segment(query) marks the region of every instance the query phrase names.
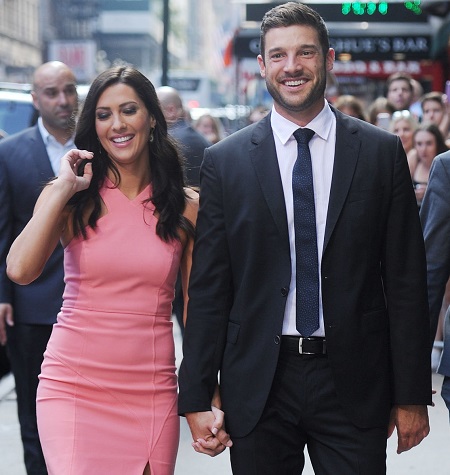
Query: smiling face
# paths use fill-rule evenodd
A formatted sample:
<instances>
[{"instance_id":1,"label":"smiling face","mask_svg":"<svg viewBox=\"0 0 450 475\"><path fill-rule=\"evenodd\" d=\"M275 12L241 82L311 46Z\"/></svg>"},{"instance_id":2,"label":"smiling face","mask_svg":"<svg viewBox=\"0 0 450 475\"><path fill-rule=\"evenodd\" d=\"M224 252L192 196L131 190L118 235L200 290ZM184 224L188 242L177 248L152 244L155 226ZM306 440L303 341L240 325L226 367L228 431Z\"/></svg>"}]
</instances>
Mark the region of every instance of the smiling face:
<instances>
[{"instance_id":1,"label":"smiling face","mask_svg":"<svg viewBox=\"0 0 450 475\"><path fill-rule=\"evenodd\" d=\"M265 79L267 88L274 100L274 107L280 115L302 126L311 121L323 108L327 71L332 70L334 58L334 50L330 49L324 59L316 30L309 26L292 25L287 27L273 28L266 33L264 58L259 54L258 59L261 72L261 76Z\"/></svg>"},{"instance_id":2,"label":"smiling face","mask_svg":"<svg viewBox=\"0 0 450 475\"><path fill-rule=\"evenodd\" d=\"M133 88L125 84L117 83L105 89L100 96L96 106L95 125L98 138L110 158L118 168L125 167L144 167L148 165L150 131L155 127L156 121L149 113L145 105L135 92Z\"/></svg>"}]
</instances>

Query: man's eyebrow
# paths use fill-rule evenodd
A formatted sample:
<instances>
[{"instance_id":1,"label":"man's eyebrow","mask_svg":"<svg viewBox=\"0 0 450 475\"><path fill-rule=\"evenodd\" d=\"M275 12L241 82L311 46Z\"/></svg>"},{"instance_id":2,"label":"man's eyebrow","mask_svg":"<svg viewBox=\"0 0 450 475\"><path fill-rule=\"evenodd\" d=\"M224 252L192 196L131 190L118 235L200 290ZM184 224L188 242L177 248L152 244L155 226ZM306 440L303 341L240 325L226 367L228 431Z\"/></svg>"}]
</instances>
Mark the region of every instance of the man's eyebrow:
<instances>
[{"instance_id":1,"label":"man's eyebrow","mask_svg":"<svg viewBox=\"0 0 450 475\"><path fill-rule=\"evenodd\" d=\"M320 49L317 45L313 44L301 44L295 49L302 50L308 49L310 50L319 51ZM279 46L278 46L268 49L268 54L272 54L278 52L283 51L287 48Z\"/></svg>"},{"instance_id":2,"label":"man's eyebrow","mask_svg":"<svg viewBox=\"0 0 450 475\"><path fill-rule=\"evenodd\" d=\"M57 86L45 86L40 89L43 91L52 91L59 90L60 88ZM76 84L74 83L70 83L66 84L62 87L61 90L72 89L76 89Z\"/></svg>"}]
</instances>

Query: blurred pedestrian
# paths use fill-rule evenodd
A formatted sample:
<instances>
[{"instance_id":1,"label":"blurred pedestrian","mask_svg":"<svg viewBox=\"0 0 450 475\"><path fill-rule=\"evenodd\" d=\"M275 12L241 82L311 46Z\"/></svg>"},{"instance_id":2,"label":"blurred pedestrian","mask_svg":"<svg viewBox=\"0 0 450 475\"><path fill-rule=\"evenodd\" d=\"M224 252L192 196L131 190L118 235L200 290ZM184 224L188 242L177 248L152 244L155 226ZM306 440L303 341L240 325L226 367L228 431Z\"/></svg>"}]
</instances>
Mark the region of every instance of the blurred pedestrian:
<instances>
[{"instance_id":1,"label":"blurred pedestrian","mask_svg":"<svg viewBox=\"0 0 450 475\"><path fill-rule=\"evenodd\" d=\"M266 116L267 116L270 111L270 109L265 106L261 105L257 105L259 106L254 107L250 113L248 119L248 123L250 124L258 122L260 120Z\"/></svg>"},{"instance_id":2,"label":"blurred pedestrian","mask_svg":"<svg viewBox=\"0 0 450 475\"><path fill-rule=\"evenodd\" d=\"M389 125L389 131L399 136L403 147L406 153L411 175L413 174L417 163L417 152L415 148L413 139L415 130L418 128L419 124L415 118L407 109L403 111L395 111L392 115Z\"/></svg>"},{"instance_id":3,"label":"blurred pedestrian","mask_svg":"<svg viewBox=\"0 0 450 475\"><path fill-rule=\"evenodd\" d=\"M163 86L156 89L157 95L168 126L168 133L177 141L184 159L186 179L187 185L197 190L199 189L199 174L205 148L212 144L186 121L186 114L180 94L176 89L168 86ZM184 311L184 301L181 283L181 276L179 275L177 281L175 291L175 297L173 303L173 312L181 329L181 333L184 333L183 313Z\"/></svg>"},{"instance_id":4,"label":"blurred pedestrian","mask_svg":"<svg viewBox=\"0 0 450 475\"><path fill-rule=\"evenodd\" d=\"M178 151L168 136L166 123L153 86L145 76L134 68L121 66L106 70L94 80L85 101L77 127L75 142L79 149L70 151L62 157L60 175L46 186L39 198L34 215L11 247L7 260L7 272L11 279L21 284L27 284L37 279L46 260L60 240L65 248L64 264L66 284L63 303L46 350L37 395L37 411L39 431L49 474L173 475L179 439L179 418L177 414L177 385L171 311L175 280L180 266L186 286L190 269L194 226L198 204L197 193L184 188L182 168Z\"/></svg>"},{"instance_id":5,"label":"blurred pedestrian","mask_svg":"<svg viewBox=\"0 0 450 475\"><path fill-rule=\"evenodd\" d=\"M0 343L6 344L15 381L18 411L26 470L29 475L39 475L47 473L38 434L36 419L36 392L43 355L61 304L64 286L63 275L63 248L57 244L39 279L27 286L16 285L7 278L5 268L6 255L14 239L18 236L32 216L35 204L44 183L59 173L60 158L66 151L74 148L73 134L78 102L75 74L62 62L53 61L39 66L34 73L32 94L33 102L40 115L36 125L0 141L0 258Z\"/></svg>"},{"instance_id":6,"label":"blurred pedestrian","mask_svg":"<svg viewBox=\"0 0 450 475\"><path fill-rule=\"evenodd\" d=\"M356 97L352 95L340 95L333 104L335 108L348 115L357 118L361 120L368 121L364 111L364 106L361 100Z\"/></svg>"},{"instance_id":7,"label":"blurred pedestrian","mask_svg":"<svg viewBox=\"0 0 450 475\"><path fill-rule=\"evenodd\" d=\"M387 89L386 96L389 102L394 106L396 110L408 110L413 102L414 98L414 88L412 78L408 74L402 73L394 73L387 78L386 85Z\"/></svg>"},{"instance_id":8,"label":"blurred pedestrian","mask_svg":"<svg viewBox=\"0 0 450 475\"><path fill-rule=\"evenodd\" d=\"M422 115L421 98L424 94L424 90L422 84L417 80L411 77L411 81L413 89L413 94L412 101L409 107L409 110L414 117L420 122L422 121Z\"/></svg>"},{"instance_id":9,"label":"blurred pedestrian","mask_svg":"<svg viewBox=\"0 0 450 475\"><path fill-rule=\"evenodd\" d=\"M423 118L423 122L432 122L438 126L448 147L450 147L450 102L444 94L440 92L434 91L424 95L421 99L421 103Z\"/></svg>"},{"instance_id":10,"label":"blurred pedestrian","mask_svg":"<svg viewBox=\"0 0 450 475\"><path fill-rule=\"evenodd\" d=\"M399 137L343 114L325 101L326 73L333 68L335 53L330 47L326 24L315 11L303 3L291 2L271 8L262 19L258 65L275 104L270 114L258 122L239 131L206 150L202 167L199 212L189 293L188 313L179 378L179 410L190 424L194 450L214 456L231 446L231 462L234 475L285 475L303 472L305 444L317 475L378 475L386 473L386 437L397 427L398 454L418 444L430 432L426 405L432 403L426 268L423 238L406 158ZM217 418L221 409L225 415L225 426Z\"/></svg>"},{"instance_id":11,"label":"blurred pedestrian","mask_svg":"<svg viewBox=\"0 0 450 475\"><path fill-rule=\"evenodd\" d=\"M194 127L198 132L204 136L206 140L212 144L216 143L223 139L225 135L221 121L210 114L202 114L195 122Z\"/></svg>"},{"instance_id":12,"label":"blurred pedestrian","mask_svg":"<svg viewBox=\"0 0 450 475\"><path fill-rule=\"evenodd\" d=\"M177 90L168 86L163 86L156 89L159 101L167 123L169 133L178 143L185 160L186 180L187 185L198 189L199 185L199 173L205 148L212 144L189 124L186 119L186 115L181 97Z\"/></svg>"},{"instance_id":13,"label":"blurred pedestrian","mask_svg":"<svg viewBox=\"0 0 450 475\"><path fill-rule=\"evenodd\" d=\"M389 129L390 120L392 115L395 111L395 107L389 102L387 98L383 97L378 97L369 105L368 112L368 121L372 124L384 129L387 130Z\"/></svg>"},{"instance_id":14,"label":"blurred pedestrian","mask_svg":"<svg viewBox=\"0 0 450 475\"><path fill-rule=\"evenodd\" d=\"M416 152L416 162L413 166L412 177L418 206L420 207L423 198L426 191L431 168L434 158L448 149L440 131L436 124L430 123L423 123L418 126L413 135L413 145Z\"/></svg>"}]
</instances>

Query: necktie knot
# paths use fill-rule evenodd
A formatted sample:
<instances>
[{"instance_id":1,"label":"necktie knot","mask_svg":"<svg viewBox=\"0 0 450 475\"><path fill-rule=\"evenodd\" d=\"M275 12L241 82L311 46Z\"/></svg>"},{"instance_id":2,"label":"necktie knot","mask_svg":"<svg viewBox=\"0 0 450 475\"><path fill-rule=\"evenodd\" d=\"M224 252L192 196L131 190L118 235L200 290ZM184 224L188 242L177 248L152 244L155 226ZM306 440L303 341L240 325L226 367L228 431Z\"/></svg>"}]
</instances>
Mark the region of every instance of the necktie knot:
<instances>
[{"instance_id":1,"label":"necktie knot","mask_svg":"<svg viewBox=\"0 0 450 475\"><path fill-rule=\"evenodd\" d=\"M315 133L313 130L306 128L298 128L293 134L297 142L297 143L308 144L311 139Z\"/></svg>"}]
</instances>

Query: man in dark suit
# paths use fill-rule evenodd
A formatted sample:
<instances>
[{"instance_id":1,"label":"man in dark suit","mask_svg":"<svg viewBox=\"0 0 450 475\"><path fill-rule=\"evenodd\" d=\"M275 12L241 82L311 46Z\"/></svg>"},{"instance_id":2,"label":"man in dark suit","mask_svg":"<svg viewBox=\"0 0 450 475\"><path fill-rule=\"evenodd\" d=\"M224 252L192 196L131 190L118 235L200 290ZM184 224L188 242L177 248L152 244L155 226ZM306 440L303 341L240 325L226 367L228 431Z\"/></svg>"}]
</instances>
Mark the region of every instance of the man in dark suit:
<instances>
[{"instance_id":1,"label":"man in dark suit","mask_svg":"<svg viewBox=\"0 0 450 475\"><path fill-rule=\"evenodd\" d=\"M47 473L37 431L35 399L39 373L46 345L62 303L63 281L63 249L59 246L49 260L40 278L28 286L15 285L6 277L5 260L10 246L32 216L35 203L45 183L59 172L59 160L65 152L75 147L73 140L74 125L78 104L75 75L64 63L54 61L42 65L36 69L33 80L33 102L40 115L37 125L4 139L0 143L0 343L6 343L16 387L18 412L27 474L39 475Z\"/></svg>"},{"instance_id":2,"label":"man in dark suit","mask_svg":"<svg viewBox=\"0 0 450 475\"><path fill-rule=\"evenodd\" d=\"M212 144L191 126L186 119L186 114L180 94L176 89L168 86L163 86L156 89L160 104L167 122L169 134L178 142L185 162L186 185L198 190L199 184L199 174L205 148Z\"/></svg>"},{"instance_id":3,"label":"man in dark suit","mask_svg":"<svg viewBox=\"0 0 450 475\"><path fill-rule=\"evenodd\" d=\"M168 132L174 140L175 139L179 146L184 160L185 170L186 185L196 190L199 190L200 172L200 167L202 162L204 151L211 143L206 140L205 137L195 130L186 120L186 114L180 94L175 88L168 86L161 86L156 90L160 104L168 126ZM181 330L182 335L184 332L183 316L184 312L184 302L181 281L181 274L179 274L177 280L175 288L175 297L173 303L173 310Z\"/></svg>"},{"instance_id":4,"label":"man in dark suit","mask_svg":"<svg viewBox=\"0 0 450 475\"><path fill-rule=\"evenodd\" d=\"M441 307L447 282L450 277L450 198L449 194L450 186L450 150L439 155L434 159L425 196L421 206L420 215L423 228L427 260L428 292L431 328L431 342L436 334ZM450 314L447 310L444 325L444 346L437 371L444 376L441 394L450 412Z\"/></svg>"},{"instance_id":5,"label":"man in dark suit","mask_svg":"<svg viewBox=\"0 0 450 475\"><path fill-rule=\"evenodd\" d=\"M179 375L179 412L188 418L196 451L215 455L231 445L231 462L234 475L300 475L304 465L304 448L306 444L316 475L378 475L386 473L386 437L397 427L399 453L417 445L429 432L427 405L431 403L431 377L425 255L422 234L405 154L397 137L367 123L351 118L330 107L324 98L327 72L333 68L334 51L329 48L328 33L322 19L311 7L291 2L272 8L262 20L259 65L275 104L270 115L206 150L201 173L200 204L189 292L188 314L183 347L184 356ZM310 142L305 144L301 136L309 134ZM305 240L304 231L312 228L312 233Z\"/></svg>"}]
</instances>

